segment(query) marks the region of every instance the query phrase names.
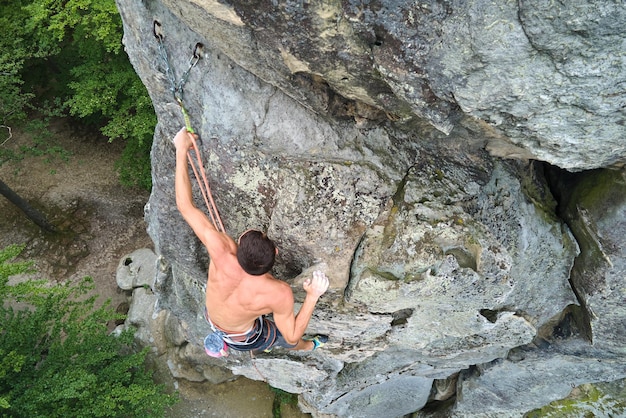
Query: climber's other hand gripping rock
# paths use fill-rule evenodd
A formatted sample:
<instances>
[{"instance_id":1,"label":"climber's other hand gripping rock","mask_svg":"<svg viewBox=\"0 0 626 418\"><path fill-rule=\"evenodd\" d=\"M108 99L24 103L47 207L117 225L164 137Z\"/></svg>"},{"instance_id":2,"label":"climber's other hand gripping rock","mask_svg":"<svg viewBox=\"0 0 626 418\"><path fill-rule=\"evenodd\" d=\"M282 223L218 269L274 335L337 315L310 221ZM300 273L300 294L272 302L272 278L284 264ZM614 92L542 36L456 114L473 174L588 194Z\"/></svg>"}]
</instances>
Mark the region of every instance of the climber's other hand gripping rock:
<instances>
[{"instance_id":1,"label":"climber's other hand gripping rock","mask_svg":"<svg viewBox=\"0 0 626 418\"><path fill-rule=\"evenodd\" d=\"M329 286L329 280L323 272L317 270L313 272L312 278L308 278L303 282L303 287L307 294L313 297L318 298L325 293Z\"/></svg>"}]
</instances>

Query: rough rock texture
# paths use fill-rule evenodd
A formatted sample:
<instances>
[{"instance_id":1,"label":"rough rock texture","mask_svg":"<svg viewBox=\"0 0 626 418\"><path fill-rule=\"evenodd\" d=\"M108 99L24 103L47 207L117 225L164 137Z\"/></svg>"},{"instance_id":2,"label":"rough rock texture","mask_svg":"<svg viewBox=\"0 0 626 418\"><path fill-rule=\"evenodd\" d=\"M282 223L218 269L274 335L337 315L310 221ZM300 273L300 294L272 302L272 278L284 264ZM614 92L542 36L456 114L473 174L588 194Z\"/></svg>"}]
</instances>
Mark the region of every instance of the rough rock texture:
<instances>
[{"instance_id":1,"label":"rough rock texture","mask_svg":"<svg viewBox=\"0 0 626 418\"><path fill-rule=\"evenodd\" d=\"M562 192L562 215L571 227L583 251L576 261L571 276L572 283L580 297L589 326L585 331L596 347L618 354L625 355L626 321L624 321L626 296L626 247L623 240L626 235L626 171L599 170L583 175L570 175L561 178L559 188Z\"/></svg>"},{"instance_id":2,"label":"rough rock texture","mask_svg":"<svg viewBox=\"0 0 626 418\"><path fill-rule=\"evenodd\" d=\"M156 256L152 250L144 248L145 249L139 249L121 259L116 272L116 281L120 289L125 290L133 290L139 287L152 287L156 273Z\"/></svg>"},{"instance_id":3,"label":"rough rock texture","mask_svg":"<svg viewBox=\"0 0 626 418\"><path fill-rule=\"evenodd\" d=\"M585 383L623 378L626 372L626 366L622 358L608 355L601 350L590 348L586 342L578 340L555 344L549 348L520 353L515 353L520 357L501 361L478 368L463 378L457 394L457 403L448 415L453 417L476 416L521 416L530 408L537 408L545 404L547 400L555 400L565 398L575 387Z\"/></svg>"},{"instance_id":4,"label":"rough rock texture","mask_svg":"<svg viewBox=\"0 0 626 418\"><path fill-rule=\"evenodd\" d=\"M546 161L563 168L578 170L623 163L626 152L624 119L626 42L623 24L626 20L626 11L620 1L554 3L539 0L501 3L497 1L375 1L311 2L299 0L282 2L234 1L229 4L206 0L184 1L164 0L165 4L192 30L239 65L287 94L315 112L354 119L362 123L369 121L423 119L447 134L464 122L479 119L481 135L499 140L492 146L497 153L522 155ZM519 150L499 149L502 142L519 146ZM267 122L264 129L274 129Z\"/></svg>"},{"instance_id":5,"label":"rough rock texture","mask_svg":"<svg viewBox=\"0 0 626 418\"><path fill-rule=\"evenodd\" d=\"M153 99L158 118L153 147L153 191L145 213L158 257L153 289L137 288L128 324L142 328L139 339L152 345L178 379L219 381L238 375L266 381L273 386L300 395L300 406L318 416L400 416L420 409L429 401L434 409L457 392L456 401L446 412L460 416L515 416L566 396L571 385L624 378L624 312L622 235L611 235L623 217L624 201L615 198L597 210L580 206L592 236L609 237L600 258L588 253L590 247L556 215L556 206L540 163L502 161L497 156L542 160L572 171L621 164L626 156L624 120L624 10L618 2L572 3L551 11L541 2L323 2L217 2L212 0L117 2L125 24L125 49ZM184 122L165 72L182 77L197 42L203 43L203 58L189 71L183 100L202 139L202 152L212 189L228 232L235 236L249 227L265 228L281 249L274 274L292 284L297 300L303 300L301 283L313 268L324 269L331 279L331 290L321 299L307 332L330 334L328 346L314 353L233 354L225 360L206 357L200 344L209 329L202 316L208 256L178 213L174 200L174 151L170 140ZM152 31L155 18L159 22L170 63L166 64ZM574 208L583 199L574 193L570 199ZM616 214L605 223L604 212ZM590 280L584 268L595 269Z\"/></svg>"}]
</instances>

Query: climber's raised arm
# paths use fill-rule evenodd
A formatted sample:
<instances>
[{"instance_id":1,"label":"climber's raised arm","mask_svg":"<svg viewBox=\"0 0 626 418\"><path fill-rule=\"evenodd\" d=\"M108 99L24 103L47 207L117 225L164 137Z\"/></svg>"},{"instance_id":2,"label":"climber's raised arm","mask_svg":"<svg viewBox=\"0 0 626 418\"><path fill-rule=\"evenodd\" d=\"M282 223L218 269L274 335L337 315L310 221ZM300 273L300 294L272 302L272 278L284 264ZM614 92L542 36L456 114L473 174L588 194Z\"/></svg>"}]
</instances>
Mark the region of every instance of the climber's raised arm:
<instances>
[{"instance_id":1,"label":"climber's raised arm","mask_svg":"<svg viewBox=\"0 0 626 418\"><path fill-rule=\"evenodd\" d=\"M192 134L188 132L186 128L182 128L176 135L174 139L174 144L176 148L175 195L177 207L182 216L205 246L212 260L216 260L226 253L236 253L236 245L232 239L225 234L218 231L204 212L196 207L193 201L192 191L189 173L187 154L192 145Z\"/></svg>"},{"instance_id":2,"label":"climber's raised arm","mask_svg":"<svg viewBox=\"0 0 626 418\"><path fill-rule=\"evenodd\" d=\"M283 290L280 295L276 295L273 311L274 320L278 328L287 342L294 344L298 343L305 344L301 339L305 332L313 313L316 304L320 296L325 293L329 285L329 281L325 274L319 271L315 271L311 278L306 279L303 286L307 293L304 301L300 308L298 315L294 314L294 300L290 286L283 282L279 282L283 285Z\"/></svg>"}]
</instances>

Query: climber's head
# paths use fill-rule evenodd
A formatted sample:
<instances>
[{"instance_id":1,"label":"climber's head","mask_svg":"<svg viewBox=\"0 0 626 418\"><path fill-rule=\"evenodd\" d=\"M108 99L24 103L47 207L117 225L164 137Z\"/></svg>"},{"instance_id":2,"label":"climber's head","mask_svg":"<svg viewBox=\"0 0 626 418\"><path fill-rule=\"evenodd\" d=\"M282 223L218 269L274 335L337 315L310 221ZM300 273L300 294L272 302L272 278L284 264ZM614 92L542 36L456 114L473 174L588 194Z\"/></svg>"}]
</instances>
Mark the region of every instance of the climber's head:
<instances>
[{"instance_id":1,"label":"climber's head","mask_svg":"<svg viewBox=\"0 0 626 418\"><path fill-rule=\"evenodd\" d=\"M274 264L277 249L273 241L269 239L265 233L253 229L249 229L242 234L238 240L237 258L240 265L246 273L253 275L261 275L270 271Z\"/></svg>"}]
</instances>

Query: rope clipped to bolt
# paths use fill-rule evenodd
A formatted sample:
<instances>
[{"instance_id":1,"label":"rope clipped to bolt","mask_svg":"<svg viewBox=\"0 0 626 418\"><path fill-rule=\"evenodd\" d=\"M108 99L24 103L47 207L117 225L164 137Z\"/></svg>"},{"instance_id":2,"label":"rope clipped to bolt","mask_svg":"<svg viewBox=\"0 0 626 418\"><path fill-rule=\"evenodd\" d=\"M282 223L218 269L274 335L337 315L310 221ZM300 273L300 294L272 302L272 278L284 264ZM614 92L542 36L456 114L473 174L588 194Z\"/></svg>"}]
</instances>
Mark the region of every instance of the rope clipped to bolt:
<instances>
[{"instance_id":1,"label":"rope clipped to bolt","mask_svg":"<svg viewBox=\"0 0 626 418\"><path fill-rule=\"evenodd\" d=\"M182 114L184 118L187 131L195 135L188 113L185 108L183 102L183 88L189 76L190 71L197 63L201 57L203 44L197 43L194 48L192 58L190 59L188 68L183 72L179 81L177 82L169 61L168 55L164 45L164 36L161 29L161 24L155 20L153 27L153 33L158 42L160 56L165 66L165 73L166 77L170 83L170 89L181 109ZM196 157L195 163L190 150L187 155L207 207L210 219L214 226L221 232L226 232L213 199L197 144L192 134L192 147ZM268 381L257 367L254 361L254 356L250 350L251 360L254 367L264 382Z\"/></svg>"},{"instance_id":2,"label":"rope clipped to bolt","mask_svg":"<svg viewBox=\"0 0 626 418\"><path fill-rule=\"evenodd\" d=\"M195 134L189 115L184 105L183 98L184 90L183 88L188 79L191 70L198 62L202 57L202 50L203 46L200 42L194 46L192 56L189 61L188 67L177 82L173 69L170 64L169 58L164 43L164 37L160 23L155 20L153 24L153 33L158 43L159 53L165 67L165 75L170 84L170 89L181 110L185 123L187 131L192 134ZM225 229L213 198L209 185L198 145L193 135L191 135L192 143L192 148L195 155L195 161L190 150L187 153L188 160L191 166L206 205L210 220L218 231L225 233Z\"/></svg>"}]
</instances>

